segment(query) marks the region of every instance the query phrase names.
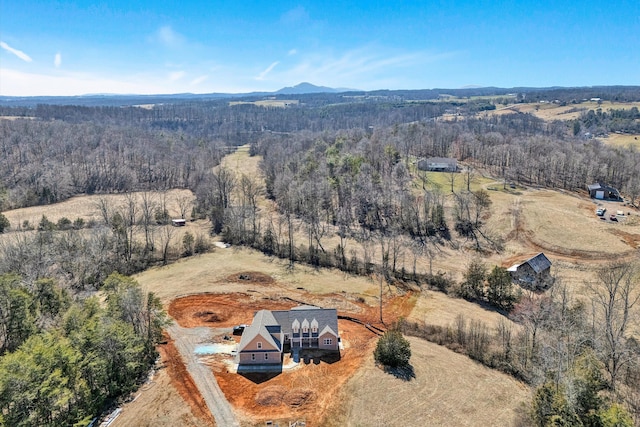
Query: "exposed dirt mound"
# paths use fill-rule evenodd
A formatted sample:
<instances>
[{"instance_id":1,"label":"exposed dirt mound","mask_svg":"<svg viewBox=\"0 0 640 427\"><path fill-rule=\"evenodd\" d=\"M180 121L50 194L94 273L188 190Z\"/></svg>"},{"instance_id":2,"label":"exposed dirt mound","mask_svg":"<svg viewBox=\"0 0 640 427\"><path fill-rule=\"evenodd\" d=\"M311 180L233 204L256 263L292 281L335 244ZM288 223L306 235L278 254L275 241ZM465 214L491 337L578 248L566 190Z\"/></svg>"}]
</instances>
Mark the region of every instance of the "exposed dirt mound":
<instances>
[{"instance_id":1,"label":"exposed dirt mound","mask_svg":"<svg viewBox=\"0 0 640 427\"><path fill-rule=\"evenodd\" d=\"M290 391L285 395L283 400L285 404L293 408L301 407L308 403L314 402L316 396L314 392L308 389L295 389Z\"/></svg>"},{"instance_id":2,"label":"exposed dirt mound","mask_svg":"<svg viewBox=\"0 0 640 427\"><path fill-rule=\"evenodd\" d=\"M256 393L255 399L256 403L262 406L279 406L283 401L284 397L287 393L287 389L283 386L275 385L264 388Z\"/></svg>"},{"instance_id":3,"label":"exposed dirt mound","mask_svg":"<svg viewBox=\"0 0 640 427\"><path fill-rule=\"evenodd\" d=\"M254 312L261 309L288 309L297 304L295 302L277 298L267 298L262 295L252 295L241 293L233 294L198 294L177 298L169 303L168 314L177 321L180 326L189 328L198 326L221 327L229 327L239 324L246 324L251 323Z\"/></svg>"},{"instance_id":4,"label":"exposed dirt mound","mask_svg":"<svg viewBox=\"0 0 640 427\"><path fill-rule=\"evenodd\" d=\"M202 321L207 322L220 322L224 320L217 313L210 311L204 311L200 312L196 312L193 316L202 319Z\"/></svg>"},{"instance_id":5,"label":"exposed dirt mound","mask_svg":"<svg viewBox=\"0 0 640 427\"><path fill-rule=\"evenodd\" d=\"M260 272L252 271L244 271L227 276L225 280L229 282L242 283L250 283L255 284L266 285L275 283L275 280L270 276L266 274Z\"/></svg>"}]
</instances>

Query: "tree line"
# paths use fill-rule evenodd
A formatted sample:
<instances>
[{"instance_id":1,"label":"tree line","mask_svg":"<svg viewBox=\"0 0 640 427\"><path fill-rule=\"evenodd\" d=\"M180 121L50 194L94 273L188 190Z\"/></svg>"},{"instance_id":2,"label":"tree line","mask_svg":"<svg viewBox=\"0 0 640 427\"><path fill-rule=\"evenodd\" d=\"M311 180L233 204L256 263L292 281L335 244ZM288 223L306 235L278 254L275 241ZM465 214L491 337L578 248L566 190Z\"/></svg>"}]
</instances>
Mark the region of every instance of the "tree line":
<instances>
[{"instance_id":1,"label":"tree line","mask_svg":"<svg viewBox=\"0 0 640 427\"><path fill-rule=\"evenodd\" d=\"M212 167L216 165L225 153L222 142L200 140L184 135L169 132L151 131L133 127L113 126L90 122L75 122L26 120L0 120L0 210L35 205L56 203L77 194L116 193L138 190L159 190L173 188L195 188Z\"/></svg>"},{"instance_id":2,"label":"tree line","mask_svg":"<svg viewBox=\"0 0 640 427\"><path fill-rule=\"evenodd\" d=\"M22 224L12 224L12 232L0 240L0 273L17 273L30 283L46 277L54 277L59 284L74 293L86 290L96 290L105 279L115 270L123 274L133 274L154 265L165 264L181 257L210 251L209 235L187 231L178 239L177 229L172 226L167 207L169 200L166 192L126 193L117 204L105 197L98 198L94 207L99 216L98 220L85 221L81 218L71 219L64 217L54 223L43 215L38 223L32 224L25 220ZM192 218L191 199L185 196L178 196L175 201L183 218Z\"/></svg>"},{"instance_id":3,"label":"tree line","mask_svg":"<svg viewBox=\"0 0 640 427\"><path fill-rule=\"evenodd\" d=\"M109 405L137 388L146 377L157 356L155 347L161 338L161 332L167 321L159 300L151 293L144 293L134 280L114 273L105 280L103 288L106 304L102 305L96 296L76 301L51 279L43 278L30 284L15 274L0 275L0 394L0 424L14 426L86 425Z\"/></svg>"}]
</instances>

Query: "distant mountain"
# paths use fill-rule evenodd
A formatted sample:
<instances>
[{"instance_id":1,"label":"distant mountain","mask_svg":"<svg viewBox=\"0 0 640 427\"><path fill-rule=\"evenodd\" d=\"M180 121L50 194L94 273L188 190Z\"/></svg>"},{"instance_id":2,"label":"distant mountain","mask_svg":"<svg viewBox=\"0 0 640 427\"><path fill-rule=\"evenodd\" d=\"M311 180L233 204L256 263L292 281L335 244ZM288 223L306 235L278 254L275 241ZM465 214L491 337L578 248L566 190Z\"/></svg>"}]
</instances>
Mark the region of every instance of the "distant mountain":
<instances>
[{"instance_id":1,"label":"distant mountain","mask_svg":"<svg viewBox=\"0 0 640 427\"><path fill-rule=\"evenodd\" d=\"M529 102L536 102L540 100L557 100L568 102L596 97L606 100L613 100L627 102L640 100L640 86L547 87L543 88L527 87L500 88L496 87L480 87L470 86L466 88L450 89L443 88L421 89L360 91L356 89L334 88L318 86L305 82L292 87L286 87L274 92L228 93L218 93L196 94L191 93L143 95L127 94L93 94L78 96L49 96L17 97L0 95L0 107L34 107L39 104L95 106L126 106L148 104L165 104L204 101L225 104L226 100L235 99L245 100L250 102L268 97L293 98L299 99L307 105L324 102L341 103L371 101L433 100L443 95L463 97L480 96L493 96L497 97L517 93Z\"/></svg>"},{"instance_id":2,"label":"distant mountain","mask_svg":"<svg viewBox=\"0 0 640 427\"><path fill-rule=\"evenodd\" d=\"M338 89L329 87L321 86L317 86L307 82L303 82L293 87L286 87L272 93L280 94L295 95L300 94L323 93L335 93L348 91L352 91L352 89Z\"/></svg>"}]
</instances>

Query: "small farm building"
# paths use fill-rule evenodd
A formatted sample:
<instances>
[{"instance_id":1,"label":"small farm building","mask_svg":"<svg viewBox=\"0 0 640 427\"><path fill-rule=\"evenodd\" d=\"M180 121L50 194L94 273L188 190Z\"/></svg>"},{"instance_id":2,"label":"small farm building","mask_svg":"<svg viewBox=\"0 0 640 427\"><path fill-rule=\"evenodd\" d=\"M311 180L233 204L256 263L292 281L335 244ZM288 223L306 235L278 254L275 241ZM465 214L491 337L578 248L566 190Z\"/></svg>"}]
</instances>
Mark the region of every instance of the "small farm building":
<instances>
[{"instance_id":1,"label":"small farm building","mask_svg":"<svg viewBox=\"0 0 640 427\"><path fill-rule=\"evenodd\" d=\"M172 219L172 225L177 227L180 226L185 226L186 224L186 220L184 219Z\"/></svg>"},{"instance_id":2,"label":"small farm building","mask_svg":"<svg viewBox=\"0 0 640 427\"><path fill-rule=\"evenodd\" d=\"M511 274L513 281L522 287L528 289L538 291L546 290L552 285L554 280L551 274L551 262L542 252L535 256L526 260L520 264L516 264L507 269Z\"/></svg>"},{"instance_id":3,"label":"small farm building","mask_svg":"<svg viewBox=\"0 0 640 427\"><path fill-rule=\"evenodd\" d=\"M429 171L450 172L456 172L458 168L457 165L457 159L451 158L431 157L433 158L420 159L417 164L418 169L423 170Z\"/></svg>"},{"instance_id":4,"label":"small farm building","mask_svg":"<svg viewBox=\"0 0 640 427\"><path fill-rule=\"evenodd\" d=\"M618 190L613 187L603 184L599 183L595 183L587 186L589 193L591 198L602 200L621 200Z\"/></svg>"}]
</instances>

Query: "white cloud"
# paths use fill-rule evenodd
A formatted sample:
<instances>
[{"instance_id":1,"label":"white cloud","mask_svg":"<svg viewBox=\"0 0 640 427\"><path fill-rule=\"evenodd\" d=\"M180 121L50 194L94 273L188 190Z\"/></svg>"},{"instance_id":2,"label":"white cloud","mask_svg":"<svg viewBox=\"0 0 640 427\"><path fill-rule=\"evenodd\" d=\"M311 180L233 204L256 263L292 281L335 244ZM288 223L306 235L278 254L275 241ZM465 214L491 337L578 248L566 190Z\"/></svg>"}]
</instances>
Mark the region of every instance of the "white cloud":
<instances>
[{"instance_id":1,"label":"white cloud","mask_svg":"<svg viewBox=\"0 0 640 427\"><path fill-rule=\"evenodd\" d=\"M330 52L318 52L314 54L299 55L299 61L291 68L272 76L271 80L288 84L292 82L307 81L317 84L338 87L349 87L361 89L378 89L382 87L392 87L409 78L419 74L419 70L428 64L445 61L455 56L456 52L440 53L435 54L423 51L411 52L400 52L396 50L377 46L367 46L350 50L337 54Z\"/></svg>"},{"instance_id":2,"label":"white cloud","mask_svg":"<svg viewBox=\"0 0 640 427\"><path fill-rule=\"evenodd\" d=\"M183 44L185 40L185 37L179 33L173 30L171 26L162 26L155 34L154 39L164 45L168 47L177 47Z\"/></svg>"},{"instance_id":3,"label":"white cloud","mask_svg":"<svg viewBox=\"0 0 640 427\"><path fill-rule=\"evenodd\" d=\"M207 80L209 76L207 75L203 75L193 79L190 83L190 85L195 86L196 86L202 83Z\"/></svg>"},{"instance_id":4,"label":"white cloud","mask_svg":"<svg viewBox=\"0 0 640 427\"><path fill-rule=\"evenodd\" d=\"M276 61L271 64L264 70L254 79L259 80L264 80L268 73L269 74L279 63L279 61Z\"/></svg>"},{"instance_id":5,"label":"white cloud","mask_svg":"<svg viewBox=\"0 0 640 427\"><path fill-rule=\"evenodd\" d=\"M7 43L0 41L0 47L5 50L13 54L19 58L26 62L32 62L32 58L22 51L13 48L8 45Z\"/></svg>"},{"instance_id":6,"label":"white cloud","mask_svg":"<svg viewBox=\"0 0 640 427\"><path fill-rule=\"evenodd\" d=\"M57 68L61 67L62 61L61 53L59 52L55 54L54 59L54 66Z\"/></svg>"},{"instance_id":7,"label":"white cloud","mask_svg":"<svg viewBox=\"0 0 640 427\"><path fill-rule=\"evenodd\" d=\"M295 55L297 54L297 50L296 49L292 49L288 51L288 55L291 56Z\"/></svg>"},{"instance_id":8,"label":"white cloud","mask_svg":"<svg viewBox=\"0 0 640 427\"><path fill-rule=\"evenodd\" d=\"M169 80L173 82L174 81L176 81L184 77L186 73L183 71L177 71L169 73Z\"/></svg>"},{"instance_id":9,"label":"white cloud","mask_svg":"<svg viewBox=\"0 0 640 427\"><path fill-rule=\"evenodd\" d=\"M167 93L167 87L160 81L155 81L147 76L138 76L118 78L110 78L89 74L75 74L67 73L63 75L50 75L31 73L26 73L12 69L0 68L0 95L7 96L66 96L96 93L131 94L156 94Z\"/></svg>"}]
</instances>

